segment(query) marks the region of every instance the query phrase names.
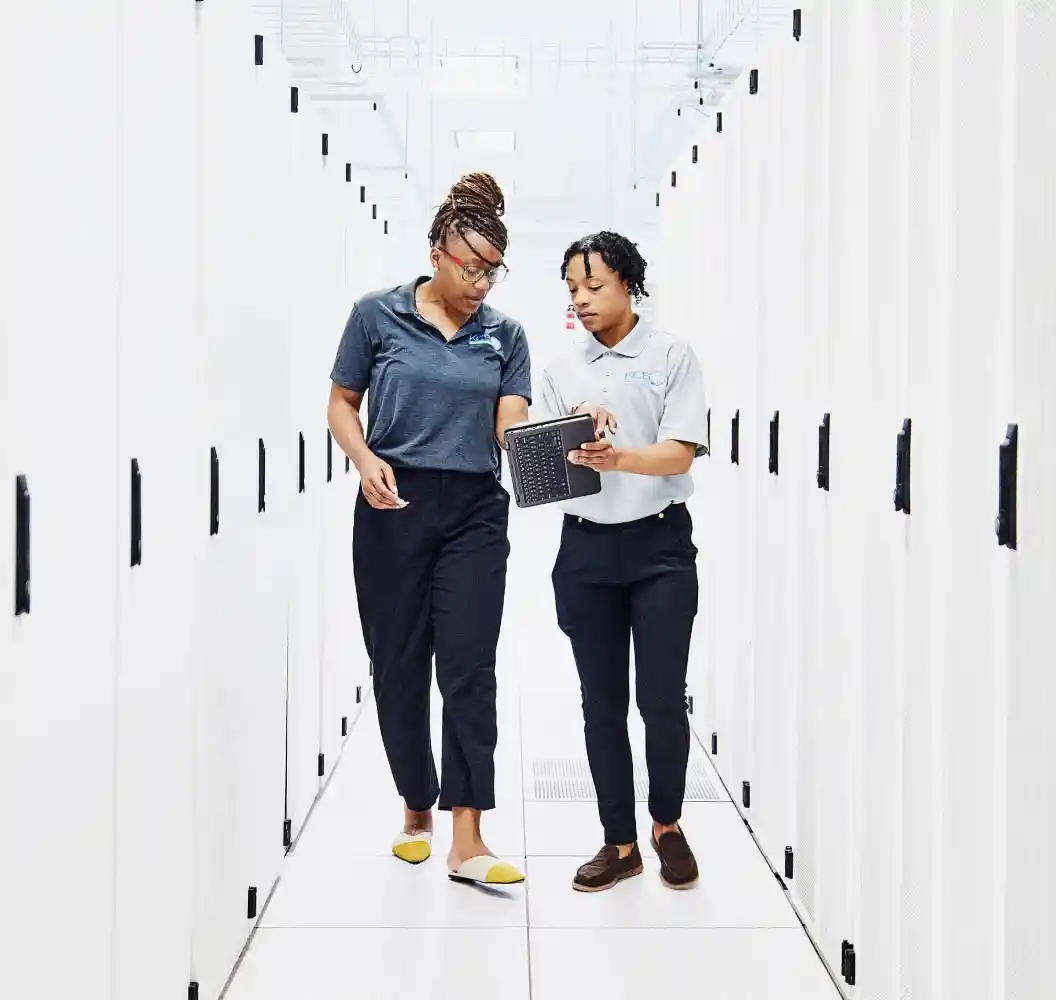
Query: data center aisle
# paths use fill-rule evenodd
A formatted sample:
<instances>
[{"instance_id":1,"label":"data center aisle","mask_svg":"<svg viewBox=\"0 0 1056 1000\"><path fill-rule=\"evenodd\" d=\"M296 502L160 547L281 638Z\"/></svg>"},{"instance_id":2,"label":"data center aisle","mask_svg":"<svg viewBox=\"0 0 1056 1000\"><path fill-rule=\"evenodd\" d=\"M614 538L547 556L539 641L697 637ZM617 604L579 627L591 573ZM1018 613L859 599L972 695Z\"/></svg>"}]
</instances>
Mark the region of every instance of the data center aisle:
<instances>
[{"instance_id":1,"label":"data center aisle","mask_svg":"<svg viewBox=\"0 0 1056 1000\"><path fill-rule=\"evenodd\" d=\"M648 842L648 815L643 801L638 804L646 874L605 893L580 895L569 885L575 869L601 846L586 764L574 667L553 615L548 573L556 545L556 520L549 512L513 513L509 601L500 656L497 810L486 818L485 836L494 851L527 868L528 884L508 891L486 891L451 883L446 876L448 818L439 816L432 860L410 868L388 854L402 812L389 777L372 703L361 715L330 786L287 862L283 877L228 995L230 1000L331 1000L342 995L397 1000L420 994L439 1000L560 1000L596 997L627 1000L689 984L712 1000L832 1000L839 995L701 748L694 746L684 826L701 862L702 881L697 891L673 892L662 887ZM635 756L642 759L644 742L639 718L631 709ZM434 742L440 731L439 700L434 691Z\"/></svg>"}]
</instances>

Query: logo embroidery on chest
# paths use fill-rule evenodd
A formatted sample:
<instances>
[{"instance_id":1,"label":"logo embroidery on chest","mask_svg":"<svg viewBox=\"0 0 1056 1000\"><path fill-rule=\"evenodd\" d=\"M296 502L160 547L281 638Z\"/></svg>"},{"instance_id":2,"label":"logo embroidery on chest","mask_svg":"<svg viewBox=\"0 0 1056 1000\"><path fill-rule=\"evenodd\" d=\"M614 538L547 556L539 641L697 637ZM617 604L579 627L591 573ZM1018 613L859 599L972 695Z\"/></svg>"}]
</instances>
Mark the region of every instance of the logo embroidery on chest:
<instances>
[{"instance_id":1,"label":"logo embroidery on chest","mask_svg":"<svg viewBox=\"0 0 1056 1000\"><path fill-rule=\"evenodd\" d=\"M626 382L659 387L666 385L667 379L665 374L658 372L630 371L625 373L624 379Z\"/></svg>"},{"instance_id":2,"label":"logo embroidery on chest","mask_svg":"<svg viewBox=\"0 0 1056 1000\"><path fill-rule=\"evenodd\" d=\"M484 345L488 345L498 354L502 354L502 344L497 338L485 332L486 333L477 333L470 336L469 340L470 346Z\"/></svg>"}]
</instances>

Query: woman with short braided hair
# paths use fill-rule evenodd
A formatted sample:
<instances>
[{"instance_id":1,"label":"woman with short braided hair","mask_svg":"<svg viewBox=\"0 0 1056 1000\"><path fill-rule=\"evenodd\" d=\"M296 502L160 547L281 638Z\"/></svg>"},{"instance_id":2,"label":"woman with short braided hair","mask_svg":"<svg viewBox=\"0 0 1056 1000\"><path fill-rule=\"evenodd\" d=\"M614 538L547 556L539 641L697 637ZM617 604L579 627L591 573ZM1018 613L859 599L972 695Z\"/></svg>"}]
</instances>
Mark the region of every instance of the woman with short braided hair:
<instances>
[{"instance_id":1,"label":"woman with short braided hair","mask_svg":"<svg viewBox=\"0 0 1056 1000\"><path fill-rule=\"evenodd\" d=\"M432 273L403 286L367 295L355 304L342 337L332 374L329 421L334 437L357 467L363 483L355 514L353 553L357 596L367 653L372 663L379 724L392 775L405 804L404 824L391 849L399 859L417 865L432 855L432 806L453 813L453 842L447 861L451 877L489 885L522 882L523 873L491 855L480 834L481 812L495 808L494 755L497 739L495 666L506 581L509 497L500 480L500 453L507 427L527 420L531 393L530 358L523 327L483 302L494 284L507 276L504 256L508 243L503 192L489 175L476 173L454 185L435 218L429 234ZM434 655L438 686L444 701L441 774L438 782L430 741L430 685ZM365 437L359 411L367 395L368 431Z\"/></svg>"}]
</instances>

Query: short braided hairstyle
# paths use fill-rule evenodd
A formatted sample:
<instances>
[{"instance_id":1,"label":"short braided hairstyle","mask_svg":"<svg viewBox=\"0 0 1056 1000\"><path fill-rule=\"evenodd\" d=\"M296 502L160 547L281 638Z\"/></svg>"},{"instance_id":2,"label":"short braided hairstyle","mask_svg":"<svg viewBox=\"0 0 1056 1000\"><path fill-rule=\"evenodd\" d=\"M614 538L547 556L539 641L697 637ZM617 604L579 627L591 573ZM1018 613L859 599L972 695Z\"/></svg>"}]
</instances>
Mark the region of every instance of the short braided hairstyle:
<instances>
[{"instance_id":1,"label":"short braided hairstyle","mask_svg":"<svg viewBox=\"0 0 1056 1000\"><path fill-rule=\"evenodd\" d=\"M505 254L509 241L508 233L502 218L505 212L505 204L503 192L493 177L485 173L471 173L464 176L451 189L447 198L438 210L429 233L430 246L440 246L452 231L462 237L471 231L481 234L500 254Z\"/></svg>"},{"instance_id":2,"label":"short braided hairstyle","mask_svg":"<svg viewBox=\"0 0 1056 1000\"><path fill-rule=\"evenodd\" d=\"M587 275L590 275L590 254L597 253L606 265L626 283L630 294L636 303L649 296L644 284L647 265L636 244L618 233L603 231L575 241L566 251L561 271L561 278L566 280L570 262L577 256L582 256Z\"/></svg>"}]
</instances>

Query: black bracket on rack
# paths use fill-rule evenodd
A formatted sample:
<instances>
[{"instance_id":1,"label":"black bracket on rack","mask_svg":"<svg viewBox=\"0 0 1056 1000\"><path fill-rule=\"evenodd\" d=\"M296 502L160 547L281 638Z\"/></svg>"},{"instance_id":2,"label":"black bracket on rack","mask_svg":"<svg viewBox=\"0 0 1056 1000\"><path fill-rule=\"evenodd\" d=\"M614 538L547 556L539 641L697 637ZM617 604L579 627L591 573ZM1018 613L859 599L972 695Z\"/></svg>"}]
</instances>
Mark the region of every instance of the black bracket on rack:
<instances>
[{"instance_id":1,"label":"black bracket on rack","mask_svg":"<svg viewBox=\"0 0 1056 1000\"><path fill-rule=\"evenodd\" d=\"M1017 549L1017 502L1018 452L1018 424L1008 424L1006 431L1006 437L1000 447L999 460L999 492L998 513L995 524L999 545L1013 550Z\"/></svg>"},{"instance_id":2,"label":"black bracket on rack","mask_svg":"<svg viewBox=\"0 0 1056 1000\"><path fill-rule=\"evenodd\" d=\"M912 420L906 417L898 437L896 457L896 485L894 493L894 504L895 510L909 515L911 511L911 454Z\"/></svg>"}]
</instances>

